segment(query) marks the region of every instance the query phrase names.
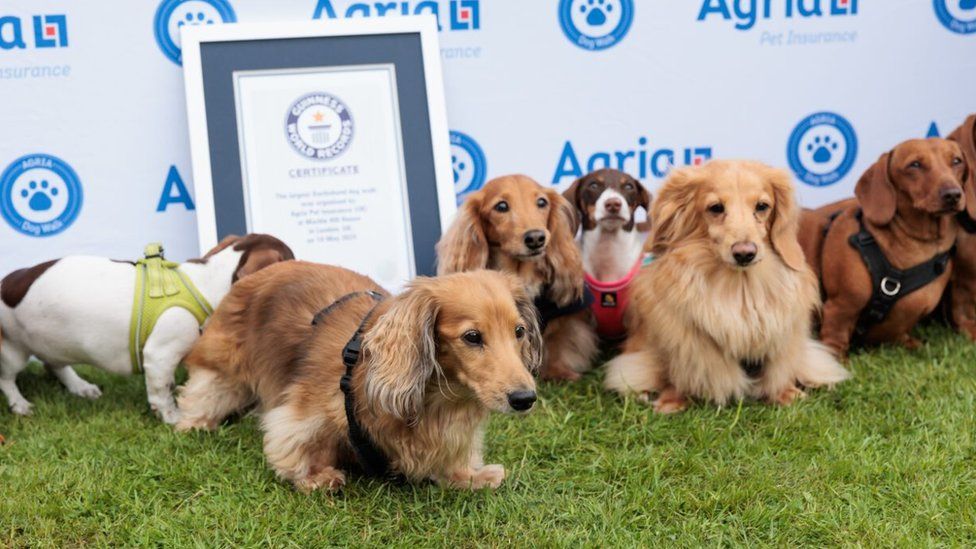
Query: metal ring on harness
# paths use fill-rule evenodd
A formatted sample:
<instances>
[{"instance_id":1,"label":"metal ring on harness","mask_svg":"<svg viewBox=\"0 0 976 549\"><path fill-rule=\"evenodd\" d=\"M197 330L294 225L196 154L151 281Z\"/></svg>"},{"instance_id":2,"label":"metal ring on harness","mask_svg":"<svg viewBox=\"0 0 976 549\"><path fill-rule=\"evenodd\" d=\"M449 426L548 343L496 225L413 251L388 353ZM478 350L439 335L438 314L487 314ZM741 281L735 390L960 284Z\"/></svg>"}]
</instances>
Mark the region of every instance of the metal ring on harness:
<instances>
[{"instance_id":1,"label":"metal ring on harness","mask_svg":"<svg viewBox=\"0 0 976 549\"><path fill-rule=\"evenodd\" d=\"M882 293L890 297L892 297L898 294L901 288L901 282L897 280L893 279L889 277L883 277L880 283L880 289ZM889 284L894 284L893 290L888 288Z\"/></svg>"}]
</instances>

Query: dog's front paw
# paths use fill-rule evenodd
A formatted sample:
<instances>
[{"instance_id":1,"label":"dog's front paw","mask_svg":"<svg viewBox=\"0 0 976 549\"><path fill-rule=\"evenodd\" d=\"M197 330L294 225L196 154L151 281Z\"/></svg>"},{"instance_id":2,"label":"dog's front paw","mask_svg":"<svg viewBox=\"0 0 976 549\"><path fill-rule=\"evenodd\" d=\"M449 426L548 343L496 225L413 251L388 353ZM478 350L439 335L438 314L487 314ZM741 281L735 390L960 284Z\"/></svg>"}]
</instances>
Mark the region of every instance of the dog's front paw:
<instances>
[{"instance_id":1,"label":"dog's front paw","mask_svg":"<svg viewBox=\"0 0 976 549\"><path fill-rule=\"evenodd\" d=\"M670 414L680 412L686 409L688 405L688 399L674 388L670 388L663 391L652 404L654 412L661 414Z\"/></svg>"},{"instance_id":2,"label":"dog's front paw","mask_svg":"<svg viewBox=\"0 0 976 549\"><path fill-rule=\"evenodd\" d=\"M580 379L581 374L569 368L563 364L558 362L551 362L544 365L540 374L541 379L549 381L575 381Z\"/></svg>"},{"instance_id":3,"label":"dog's front paw","mask_svg":"<svg viewBox=\"0 0 976 549\"><path fill-rule=\"evenodd\" d=\"M906 334L901 339L900 343L907 349L911 351L917 350L924 345L924 342L918 339Z\"/></svg>"},{"instance_id":4,"label":"dog's front paw","mask_svg":"<svg viewBox=\"0 0 976 549\"><path fill-rule=\"evenodd\" d=\"M15 414L23 416L28 416L32 415L33 411L33 405L29 402L25 400L22 400L11 403L9 409Z\"/></svg>"},{"instance_id":5,"label":"dog's front paw","mask_svg":"<svg viewBox=\"0 0 976 549\"><path fill-rule=\"evenodd\" d=\"M193 418L183 417L177 419L175 423L175 430L178 432L187 432L195 430L214 431L217 427L217 423L216 421L204 418Z\"/></svg>"},{"instance_id":6,"label":"dog's front paw","mask_svg":"<svg viewBox=\"0 0 976 549\"><path fill-rule=\"evenodd\" d=\"M784 389L778 394L773 396L769 399L771 402L780 406L787 406L793 403L795 400L804 398L807 396L805 392L799 388L792 385Z\"/></svg>"},{"instance_id":7,"label":"dog's front paw","mask_svg":"<svg viewBox=\"0 0 976 549\"><path fill-rule=\"evenodd\" d=\"M163 422L169 425L176 425L180 421L182 416L179 410L175 408L166 408L156 411L157 414Z\"/></svg>"},{"instance_id":8,"label":"dog's front paw","mask_svg":"<svg viewBox=\"0 0 976 549\"><path fill-rule=\"evenodd\" d=\"M489 464L476 471L471 480L471 488L475 490L486 488L497 489L502 483L506 475L504 467L499 464Z\"/></svg>"},{"instance_id":9,"label":"dog's front paw","mask_svg":"<svg viewBox=\"0 0 976 549\"><path fill-rule=\"evenodd\" d=\"M87 382L83 382L69 388L69 393L83 398L95 400L102 396L102 393L99 387L93 384Z\"/></svg>"},{"instance_id":10,"label":"dog's front paw","mask_svg":"<svg viewBox=\"0 0 976 549\"><path fill-rule=\"evenodd\" d=\"M333 492L338 490L345 484L346 480L345 474L341 471L333 467L329 466L314 474L311 474L304 478L298 479L294 482L295 488L306 494L319 489L323 489L329 492Z\"/></svg>"}]
</instances>

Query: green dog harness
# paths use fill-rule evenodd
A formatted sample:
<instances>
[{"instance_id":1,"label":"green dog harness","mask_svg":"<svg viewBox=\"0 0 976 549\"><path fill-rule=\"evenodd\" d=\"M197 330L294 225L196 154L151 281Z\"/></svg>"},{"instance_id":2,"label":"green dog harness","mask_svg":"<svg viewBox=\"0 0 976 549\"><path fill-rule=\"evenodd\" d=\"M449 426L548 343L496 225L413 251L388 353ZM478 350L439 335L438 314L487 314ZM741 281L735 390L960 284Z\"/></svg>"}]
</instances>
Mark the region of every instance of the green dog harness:
<instances>
[{"instance_id":1,"label":"green dog harness","mask_svg":"<svg viewBox=\"0 0 976 549\"><path fill-rule=\"evenodd\" d=\"M212 313L213 309L191 281L178 269L178 264L164 259L162 244L152 243L146 246L143 259L135 263L136 273L134 300L130 325L129 346L133 373L141 373L143 369L143 349L149 336L160 316L171 307L180 307L190 312L201 326Z\"/></svg>"}]
</instances>

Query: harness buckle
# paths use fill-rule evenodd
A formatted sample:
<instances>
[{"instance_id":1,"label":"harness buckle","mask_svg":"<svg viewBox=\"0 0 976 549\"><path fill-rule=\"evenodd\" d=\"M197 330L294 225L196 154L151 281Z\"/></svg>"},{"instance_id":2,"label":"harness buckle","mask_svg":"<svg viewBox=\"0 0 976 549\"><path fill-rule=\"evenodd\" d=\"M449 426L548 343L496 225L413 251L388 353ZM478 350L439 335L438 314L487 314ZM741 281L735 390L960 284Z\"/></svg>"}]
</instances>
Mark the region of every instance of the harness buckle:
<instances>
[{"instance_id":1,"label":"harness buckle","mask_svg":"<svg viewBox=\"0 0 976 549\"><path fill-rule=\"evenodd\" d=\"M351 341L342 349L342 356L343 364L348 367L355 366L358 362L361 349L359 338L355 338Z\"/></svg>"},{"instance_id":2,"label":"harness buckle","mask_svg":"<svg viewBox=\"0 0 976 549\"><path fill-rule=\"evenodd\" d=\"M897 280L893 279L889 277L883 277L880 283L880 289L883 294L889 297L895 296L900 292L901 286L901 282Z\"/></svg>"},{"instance_id":3,"label":"harness buckle","mask_svg":"<svg viewBox=\"0 0 976 549\"><path fill-rule=\"evenodd\" d=\"M344 374L340 379L340 388L344 394L348 394L351 389L351 374Z\"/></svg>"}]
</instances>

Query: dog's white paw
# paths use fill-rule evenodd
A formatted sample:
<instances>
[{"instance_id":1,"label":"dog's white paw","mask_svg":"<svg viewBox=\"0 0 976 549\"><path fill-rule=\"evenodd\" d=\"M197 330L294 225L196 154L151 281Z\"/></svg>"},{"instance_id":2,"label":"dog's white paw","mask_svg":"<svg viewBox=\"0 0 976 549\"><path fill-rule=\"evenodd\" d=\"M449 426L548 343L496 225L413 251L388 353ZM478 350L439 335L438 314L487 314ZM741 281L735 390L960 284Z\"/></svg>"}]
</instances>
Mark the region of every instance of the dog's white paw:
<instances>
[{"instance_id":1,"label":"dog's white paw","mask_svg":"<svg viewBox=\"0 0 976 549\"><path fill-rule=\"evenodd\" d=\"M29 402L25 400L20 400L22 401L17 401L10 404L10 410L15 414L23 416L28 416L32 415L33 409L33 405Z\"/></svg>"},{"instance_id":2,"label":"dog's white paw","mask_svg":"<svg viewBox=\"0 0 976 549\"><path fill-rule=\"evenodd\" d=\"M83 382L69 388L69 392L74 395L84 398L94 400L102 396L102 393L99 387L93 384L87 382Z\"/></svg>"},{"instance_id":3,"label":"dog's white paw","mask_svg":"<svg viewBox=\"0 0 976 549\"><path fill-rule=\"evenodd\" d=\"M178 408L165 408L156 411L157 415L161 418L163 422L169 425L176 425L181 419L182 415Z\"/></svg>"}]
</instances>

